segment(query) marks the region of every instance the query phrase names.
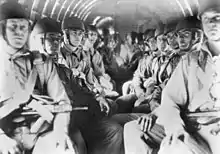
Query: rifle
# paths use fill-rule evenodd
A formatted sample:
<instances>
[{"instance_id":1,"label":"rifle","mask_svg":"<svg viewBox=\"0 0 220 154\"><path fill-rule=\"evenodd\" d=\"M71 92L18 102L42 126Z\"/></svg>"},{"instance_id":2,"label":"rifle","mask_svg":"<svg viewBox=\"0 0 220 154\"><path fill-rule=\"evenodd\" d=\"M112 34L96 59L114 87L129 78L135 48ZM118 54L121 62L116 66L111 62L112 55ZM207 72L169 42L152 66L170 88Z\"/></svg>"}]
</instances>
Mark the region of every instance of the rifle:
<instances>
[{"instance_id":1,"label":"rifle","mask_svg":"<svg viewBox=\"0 0 220 154\"><path fill-rule=\"evenodd\" d=\"M213 110L211 111L194 112L190 112L186 114L188 115L186 115L188 119L188 120L192 121L196 121L199 124L203 125L207 125L215 123L219 121L220 121L220 110Z\"/></svg>"},{"instance_id":2,"label":"rifle","mask_svg":"<svg viewBox=\"0 0 220 154\"><path fill-rule=\"evenodd\" d=\"M75 111L84 110L88 110L88 107L73 107L69 104L59 104L55 102L54 101L53 99L47 96L37 95L32 95L32 99L29 103L22 107L23 112L19 113L22 115L39 115L45 119L43 120L45 120L50 123L51 122L52 122L54 116L53 115L53 114L60 113Z\"/></svg>"},{"instance_id":3,"label":"rifle","mask_svg":"<svg viewBox=\"0 0 220 154\"><path fill-rule=\"evenodd\" d=\"M191 112L187 113L185 117L186 119L182 118L186 121L185 122L191 132L194 129L199 130L201 125L206 126L212 124L214 124L220 122L220 109L213 109L215 110L207 111ZM215 135L219 133L220 132L220 128L217 124L217 127L212 130L211 131L212 134ZM190 129L191 127L192 129L192 130Z\"/></svg>"},{"instance_id":4,"label":"rifle","mask_svg":"<svg viewBox=\"0 0 220 154\"><path fill-rule=\"evenodd\" d=\"M49 124L51 124L53 120L55 115L53 114L62 113L76 111L84 111L88 110L88 107L87 106L83 107L73 107L69 104L59 104L55 102L54 101L53 99L47 96L37 95L32 95L32 97L31 101L23 106L20 107L21 111L22 112L15 113L14 116L15 116L14 121L16 121L16 117L18 117L18 119L20 119L19 117L36 117L38 118L36 122L31 126L30 131L30 132L35 133L39 132L43 127L45 122L46 122ZM24 120L20 121L18 120L18 122L21 122L25 120L27 118L21 118Z\"/></svg>"}]
</instances>

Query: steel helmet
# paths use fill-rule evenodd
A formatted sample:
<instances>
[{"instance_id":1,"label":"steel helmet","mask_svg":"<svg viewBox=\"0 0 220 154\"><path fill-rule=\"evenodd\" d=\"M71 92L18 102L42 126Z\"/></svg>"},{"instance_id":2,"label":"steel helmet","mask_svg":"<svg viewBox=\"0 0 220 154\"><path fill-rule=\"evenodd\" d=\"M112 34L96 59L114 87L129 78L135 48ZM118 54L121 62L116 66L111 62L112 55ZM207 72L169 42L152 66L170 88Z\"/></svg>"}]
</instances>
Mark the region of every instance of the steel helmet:
<instances>
[{"instance_id":1,"label":"steel helmet","mask_svg":"<svg viewBox=\"0 0 220 154\"><path fill-rule=\"evenodd\" d=\"M172 21L168 23L167 23L165 27L164 34L167 34L168 33L176 30L177 23L178 22Z\"/></svg>"},{"instance_id":2,"label":"steel helmet","mask_svg":"<svg viewBox=\"0 0 220 154\"><path fill-rule=\"evenodd\" d=\"M62 23L62 30L71 29L79 29L83 31L85 31L85 27L83 23L79 18L75 17L68 17L70 18L65 18L63 22Z\"/></svg>"},{"instance_id":3,"label":"steel helmet","mask_svg":"<svg viewBox=\"0 0 220 154\"><path fill-rule=\"evenodd\" d=\"M165 26L164 24L159 24L159 25L155 32L155 37L159 36L160 35L164 34Z\"/></svg>"},{"instance_id":4,"label":"steel helmet","mask_svg":"<svg viewBox=\"0 0 220 154\"><path fill-rule=\"evenodd\" d=\"M143 34L144 41L145 40L147 40L147 37L151 30L152 29L146 29Z\"/></svg>"},{"instance_id":5,"label":"steel helmet","mask_svg":"<svg viewBox=\"0 0 220 154\"><path fill-rule=\"evenodd\" d=\"M27 12L20 4L16 2L13 2L9 1L11 2L6 2L1 5L0 6L0 21L8 19L9 19L19 18L17 19L22 18L29 20L29 18Z\"/></svg>"},{"instance_id":6,"label":"steel helmet","mask_svg":"<svg viewBox=\"0 0 220 154\"><path fill-rule=\"evenodd\" d=\"M34 27L32 32L34 36L35 35L40 34L44 34L50 32L54 32L61 33L61 29L60 25L56 20L49 18L44 18L39 20L38 20Z\"/></svg>"},{"instance_id":7,"label":"steel helmet","mask_svg":"<svg viewBox=\"0 0 220 154\"><path fill-rule=\"evenodd\" d=\"M177 32L183 29L196 30L201 29L201 22L194 16L190 16L188 17L187 17L182 20L177 24L176 29Z\"/></svg>"},{"instance_id":8,"label":"steel helmet","mask_svg":"<svg viewBox=\"0 0 220 154\"><path fill-rule=\"evenodd\" d=\"M149 31L146 37L146 40L148 40L153 37L155 37L155 29L149 29Z\"/></svg>"},{"instance_id":9,"label":"steel helmet","mask_svg":"<svg viewBox=\"0 0 220 154\"><path fill-rule=\"evenodd\" d=\"M220 1L218 0L212 0L206 1L202 0L205 2L201 3L200 4L198 10L198 16L197 14L198 19L201 19L201 15L206 12L216 12L220 13Z\"/></svg>"}]
</instances>

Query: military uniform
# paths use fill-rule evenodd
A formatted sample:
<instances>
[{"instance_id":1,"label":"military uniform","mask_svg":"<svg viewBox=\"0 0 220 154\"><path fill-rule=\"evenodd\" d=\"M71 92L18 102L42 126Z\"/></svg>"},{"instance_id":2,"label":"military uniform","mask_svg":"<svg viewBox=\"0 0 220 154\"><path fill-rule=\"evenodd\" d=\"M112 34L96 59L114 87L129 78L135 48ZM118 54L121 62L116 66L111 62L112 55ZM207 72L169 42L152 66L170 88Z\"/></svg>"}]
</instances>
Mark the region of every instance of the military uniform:
<instances>
[{"instance_id":1,"label":"military uniform","mask_svg":"<svg viewBox=\"0 0 220 154\"><path fill-rule=\"evenodd\" d=\"M105 71L105 69L102 56L101 55L98 51L94 49L89 49L91 50L85 51L87 52L87 56L88 56L90 60L88 60L92 63L90 65L92 66L94 73L95 76L98 80L100 84L105 91L110 91L114 90L115 86L116 85L113 85L111 78Z\"/></svg>"},{"instance_id":2,"label":"military uniform","mask_svg":"<svg viewBox=\"0 0 220 154\"><path fill-rule=\"evenodd\" d=\"M43 60L38 57L37 58L31 53L28 50L22 49L11 57L7 55L2 57L5 64L1 70L1 88L0 92L1 104L1 110L4 110L10 103L11 105L9 109L4 111L8 112L7 116L3 117L1 126L5 133L18 141L24 149L31 149L34 145L37 140L39 133L43 132L39 130L33 131L33 126L39 118L47 119L47 116L45 117L38 113L38 109L36 109L38 114L31 116L23 116L26 110L23 107L27 106L33 102L30 95L46 95L52 98L53 101L49 101L47 105L59 105L66 104L70 105L70 101L61 82L56 69L53 64L51 59L45 59ZM60 126L67 127L64 119L64 124L60 123ZM33 77L34 71L36 74L36 78ZM45 129L44 132L47 132L51 129ZM14 99L17 103L11 103ZM25 131L22 131L22 129L25 125ZM39 68L37 65L40 65L40 71ZM53 118L51 122L55 119L52 115ZM38 106L38 102L35 104ZM35 110L34 106L32 110ZM41 106L41 108L45 108ZM68 117L68 113L66 116ZM53 115L56 116L57 114Z\"/></svg>"},{"instance_id":3,"label":"military uniform","mask_svg":"<svg viewBox=\"0 0 220 154\"><path fill-rule=\"evenodd\" d=\"M214 110L215 105L212 105L214 102L210 94L210 87L213 80L214 67L213 66L214 63L211 55L206 43L205 42L200 51L195 51L190 53L185 57L180 62L166 86L163 93L162 98L162 102L159 114L159 119L158 123L162 124L164 126L166 133L172 132L173 129L185 127L187 130L194 131L191 129L189 129L189 125L186 125L188 119L182 119L182 116L180 116L180 112L184 109L184 114L187 114L187 112L202 111L205 109L202 106L210 105L210 109L209 107L208 110ZM219 142L219 135L215 136L209 132L216 127L217 123L216 123L205 126L201 125L199 131L195 130L194 134L198 133L208 144L211 149L213 153L219 153L219 147L217 143ZM204 145L199 148L204 148L206 153L210 153L209 149Z\"/></svg>"},{"instance_id":4,"label":"military uniform","mask_svg":"<svg viewBox=\"0 0 220 154\"><path fill-rule=\"evenodd\" d=\"M148 55L144 55L144 56L139 62L139 64L137 69L134 74L132 83L133 81L134 90L137 96L138 96L146 92L146 87L144 87L144 83L148 78L152 76L152 71L151 73L152 67L151 69L152 65L151 66L153 57Z\"/></svg>"},{"instance_id":5,"label":"military uniform","mask_svg":"<svg viewBox=\"0 0 220 154\"><path fill-rule=\"evenodd\" d=\"M87 86L90 90L94 90L92 89L97 88L100 89L101 88L96 77L94 75L94 70L92 69L90 59L87 54L83 49L77 49L73 54L72 51L68 51L71 50L66 48L64 44L64 46L61 51L63 58L62 60L60 57L59 62L59 63L63 64L69 68L71 69L75 69L81 72L85 75L86 82L88 83Z\"/></svg>"}]
</instances>

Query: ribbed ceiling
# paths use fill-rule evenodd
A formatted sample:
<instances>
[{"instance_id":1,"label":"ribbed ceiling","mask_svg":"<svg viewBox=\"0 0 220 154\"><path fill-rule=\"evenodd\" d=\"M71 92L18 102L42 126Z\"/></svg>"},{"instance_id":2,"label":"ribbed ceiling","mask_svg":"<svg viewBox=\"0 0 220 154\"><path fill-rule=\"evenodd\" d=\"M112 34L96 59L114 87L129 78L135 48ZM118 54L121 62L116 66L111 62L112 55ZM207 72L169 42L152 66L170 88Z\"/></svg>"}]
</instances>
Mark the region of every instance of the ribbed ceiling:
<instances>
[{"instance_id":1,"label":"ribbed ceiling","mask_svg":"<svg viewBox=\"0 0 220 154\"><path fill-rule=\"evenodd\" d=\"M114 24L119 30L122 29L125 31L133 29L137 30L142 31L148 27L153 27L161 22L166 23L170 20L185 17L183 16L193 15L196 11L199 3L209 2L212 0L10 0L12 1L17 1L22 4L26 6L32 20L37 20L43 17L50 17L55 19L58 21L62 21L65 17L76 16L83 20L87 23L92 23L95 18L100 15L99 20L101 20L106 17L112 17L114 20ZM0 2L9 1L9 0L0 0Z\"/></svg>"}]
</instances>

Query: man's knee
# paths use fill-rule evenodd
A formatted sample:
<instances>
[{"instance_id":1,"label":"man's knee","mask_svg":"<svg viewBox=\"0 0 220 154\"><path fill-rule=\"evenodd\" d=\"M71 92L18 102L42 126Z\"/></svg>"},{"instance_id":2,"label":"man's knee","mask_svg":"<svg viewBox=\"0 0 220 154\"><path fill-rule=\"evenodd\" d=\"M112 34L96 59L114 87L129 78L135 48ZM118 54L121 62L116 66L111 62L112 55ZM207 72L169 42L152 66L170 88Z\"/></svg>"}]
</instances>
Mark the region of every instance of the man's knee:
<instances>
[{"instance_id":1,"label":"man's knee","mask_svg":"<svg viewBox=\"0 0 220 154\"><path fill-rule=\"evenodd\" d=\"M50 133L44 136L39 137L37 141L33 150L32 154L50 154L50 153L52 154L53 149L57 148L56 147L55 142L52 142L56 139L54 139L52 133Z\"/></svg>"},{"instance_id":2,"label":"man's knee","mask_svg":"<svg viewBox=\"0 0 220 154\"><path fill-rule=\"evenodd\" d=\"M133 137L134 136L142 136L140 135L144 133L140 130L140 129L138 125L137 120L135 120L130 122L129 122L124 125L124 136L125 138L129 136Z\"/></svg>"},{"instance_id":3,"label":"man's knee","mask_svg":"<svg viewBox=\"0 0 220 154\"><path fill-rule=\"evenodd\" d=\"M129 93L131 89L131 87L132 81L129 81L125 82L122 86L122 94L125 95L129 94Z\"/></svg>"},{"instance_id":4,"label":"man's knee","mask_svg":"<svg viewBox=\"0 0 220 154\"><path fill-rule=\"evenodd\" d=\"M64 150L57 147L57 143L56 141L57 139L53 133L54 132L50 132L50 133L44 135L38 138L38 139L33 150L32 154L49 154L60 153L58 154L63 153L61 154L66 153L66 154L70 152L74 154L75 153L77 149L76 150L74 145L71 145L71 149L68 149ZM75 149L72 149L73 148Z\"/></svg>"},{"instance_id":5,"label":"man's knee","mask_svg":"<svg viewBox=\"0 0 220 154\"><path fill-rule=\"evenodd\" d=\"M137 122L138 121L132 121L125 124L124 129L124 142L125 154L151 154L153 153L153 149L143 140L143 138L145 135L143 131L141 131L141 130Z\"/></svg>"},{"instance_id":6,"label":"man's knee","mask_svg":"<svg viewBox=\"0 0 220 154\"><path fill-rule=\"evenodd\" d=\"M164 139L161 144L160 149L158 153L159 154L168 154L166 153L173 154L177 154L175 153L182 154L201 154L199 153L206 154L210 154L212 153L209 148L206 144L203 139L198 136L197 135L195 139L195 136L189 136L183 139L185 140L183 141L179 139L175 142L170 144L169 141Z\"/></svg>"}]
</instances>

